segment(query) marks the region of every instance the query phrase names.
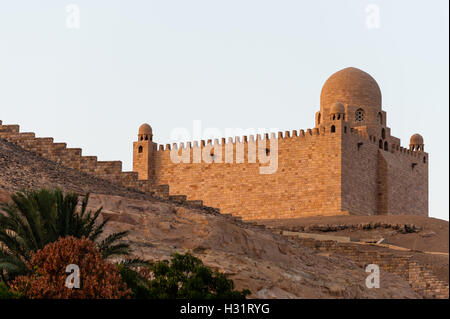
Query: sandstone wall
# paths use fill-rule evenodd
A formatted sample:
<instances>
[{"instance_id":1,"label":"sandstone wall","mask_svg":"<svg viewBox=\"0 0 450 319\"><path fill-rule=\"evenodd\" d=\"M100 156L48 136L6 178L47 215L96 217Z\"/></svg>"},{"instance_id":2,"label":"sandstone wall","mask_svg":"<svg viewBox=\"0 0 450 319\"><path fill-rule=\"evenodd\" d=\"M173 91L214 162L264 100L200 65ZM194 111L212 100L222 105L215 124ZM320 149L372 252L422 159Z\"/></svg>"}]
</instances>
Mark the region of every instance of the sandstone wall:
<instances>
[{"instance_id":1,"label":"sandstone wall","mask_svg":"<svg viewBox=\"0 0 450 319\"><path fill-rule=\"evenodd\" d=\"M278 169L274 174L266 175L260 174L259 169L262 164L250 160L247 154L249 147L258 150L261 137L246 137L232 141L202 141L196 145L182 145L150 146L152 159L148 160L145 156L135 162L135 167L139 170L149 164L148 177L156 184L169 184L173 194L186 194L189 199L201 199L208 205L247 219L264 219L291 218L322 215L351 214L357 215L400 214L428 215L428 193L427 188L428 172L427 163L417 161L424 156L428 162L427 153L413 152L400 147L400 140L391 136L389 127L378 129L361 127L357 129L350 128L346 122L337 120L311 130L280 133L272 139L278 138ZM242 162L224 163L229 146L232 154L236 154L237 148L242 147L245 157ZM206 164L203 158L199 163L193 163L193 154L204 152L209 155L210 150L215 153L216 157ZM174 150L179 154L186 150L188 163L174 163L170 155ZM221 159L222 163L216 163L218 152ZM140 142L135 142L135 151ZM416 206L415 199L420 202ZM417 163L412 170L413 163Z\"/></svg>"},{"instance_id":2,"label":"sandstone wall","mask_svg":"<svg viewBox=\"0 0 450 319\"><path fill-rule=\"evenodd\" d=\"M382 170L380 170L386 196L386 201L385 206L388 214L400 214L404 215L408 214L413 215L428 216L428 156L424 153L411 152L404 150L395 153L379 151L379 160L382 164Z\"/></svg>"},{"instance_id":3,"label":"sandstone wall","mask_svg":"<svg viewBox=\"0 0 450 319\"><path fill-rule=\"evenodd\" d=\"M63 165L116 183L122 186L147 192L151 192L163 198L169 198L169 190L167 185L153 185L149 180L138 180L138 174L135 172L122 172L122 161L98 161L96 156L82 156L82 150L79 148L67 148L66 143L55 143L52 138L36 138L34 133L27 132L21 133L18 125L3 125L0 120L0 138L15 144L28 151L32 152L52 161Z\"/></svg>"},{"instance_id":4,"label":"sandstone wall","mask_svg":"<svg viewBox=\"0 0 450 319\"><path fill-rule=\"evenodd\" d=\"M378 190L377 179L378 165L377 161L378 147L377 145L358 132L353 132L349 129L344 135L342 143L342 203L343 209L347 210L356 215L373 215L377 214L378 208Z\"/></svg>"},{"instance_id":5,"label":"sandstone wall","mask_svg":"<svg viewBox=\"0 0 450 319\"><path fill-rule=\"evenodd\" d=\"M201 143L196 147L189 148L191 163L173 163L170 157L171 145L159 150L155 153L152 171L155 184L169 184L172 194L187 194L189 199L202 199L206 205L220 208L224 212L230 213L248 219L264 219L297 217L315 215L327 215L342 214L341 205L341 159L340 155L341 147L340 134L315 130L286 132L277 136L272 136L271 140L278 138L278 170L273 174L260 174L260 166L265 166L269 164L249 163L248 147L258 150L258 145L263 142L262 137L253 138L252 136L228 143L223 138L222 143ZM232 163L192 163L193 153L202 150L209 145L218 147L222 152L221 160L225 162L226 144L232 147L232 153L236 154L236 149L243 146L245 155L243 163L236 163L236 157ZM215 154L214 161L218 160Z\"/></svg>"},{"instance_id":6,"label":"sandstone wall","mask_svg":"<svg viewBox=\"0 0 450 319\"><path fill-rule=\"evenodd\" d=\"M369 264L375 264L379 266L381 272L380 276L383 276L383 272L388 272L396 274L406 279L413 289L422 295L426 298L438 298L449 299L449 284L440 280L433 275L432 271L413 260L412 256L382 252L373 247L354 244L337 243L336 241L322 241L306 238L299 239L303 246L313 248L318 250L342 254L350 258L365 268Z\"/></svg>"},{"instance_id":7,"label":"sandstone wall","mask_svg":"<svg viewBox=\"0 0 450 319\"><path fill-rule=\"evenodd\" d=\"M0 120L0 137L38 155L63 165L113 182L125 187L153 193L160 197L183 201L189 200L198 205L205 204L246 219L269 219L342 214L370 215L375 214L401 214L428 215L428 154L423 152L412 152L400 147L398 139L390 136L390 130L386 127L383 134L363 128L351 129L345 121L334 121L319 128L281 133L263 138L250 136L226 141L202 141L199 145L161 146L149 141L133 143L133 163L135 172L123 172L121 161L98 161L96 156L83 156L80 148L67 148L66 143L54 143L53 138L36 138L34 133L20 133L18 125L2 125ZM260 169L271 165L259 163L259 153L269 151L270 141L277 142L278 147L277 170L272 174L262 174ZM174 148L178 154L187 150L187 163L173 163L171 153ZM194 162L194 154L204 154L199 164ZM379 142L389 142L389 148L379 147ZM236 155L241 149L244 156L240 161Z\"/></svg>"},{"instance_id":8,"label":"sandstone wall","mask_svg":"<svg viewBox=\"0 0 450 319\"><path fill-rule=\"evenodd\" d=\"M428 216L428 154L424 152L413 152L400 146L400 140L391 136L389 128L385 128L385 138L373 130L350 130L350 134L344 134L342 145L342 209L347 210L356 215L377 215L394 214ZM385 150L385 142L389 144Z\"/></svg>"}]
</instances>

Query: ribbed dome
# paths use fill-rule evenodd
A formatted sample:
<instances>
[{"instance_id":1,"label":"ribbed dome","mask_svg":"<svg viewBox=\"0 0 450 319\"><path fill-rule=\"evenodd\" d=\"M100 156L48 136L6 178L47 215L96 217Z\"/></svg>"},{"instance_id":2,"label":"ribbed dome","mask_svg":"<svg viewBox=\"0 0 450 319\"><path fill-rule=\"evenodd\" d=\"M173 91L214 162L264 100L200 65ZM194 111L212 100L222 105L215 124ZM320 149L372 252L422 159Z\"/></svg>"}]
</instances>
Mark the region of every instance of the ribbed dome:
<instances>
[{"instance_id":1,"label":"ribbed dome","mask_svg":"<svg viewBox=\"0 0 450 319\"><path fill-rule=\"evenodd\" d=\"M338 101L344 104L360 107L370 107L381 111L381 91L376 81L367 73L359 69L352 67L348 67L335 73L329 77L323 86L321 93L320 102L321 110L327 109L330 110Z\"/></svg>"},{"instance_id":2,"label":"ribbed dome","mask_svg":"<svg viewBox=\"0 0 450 319\"><path fill-rule=\"evenodd\" d=\"M422 145L424 144L423 137L419 134L415 134L411 136L410 141L410 145Z\"/></svg>"},{"instance_id":3,"label":"ribbed dome","mask_svg":"<svg viewBox=\"0 0 450 319\"><path fill-rule=\"evenodd\" d=\"M152 135L152 129L150 125L145 123L146 124L142 124L139 128L139 133L137 134L142 135Z\"/></svg>"}]
</instances>

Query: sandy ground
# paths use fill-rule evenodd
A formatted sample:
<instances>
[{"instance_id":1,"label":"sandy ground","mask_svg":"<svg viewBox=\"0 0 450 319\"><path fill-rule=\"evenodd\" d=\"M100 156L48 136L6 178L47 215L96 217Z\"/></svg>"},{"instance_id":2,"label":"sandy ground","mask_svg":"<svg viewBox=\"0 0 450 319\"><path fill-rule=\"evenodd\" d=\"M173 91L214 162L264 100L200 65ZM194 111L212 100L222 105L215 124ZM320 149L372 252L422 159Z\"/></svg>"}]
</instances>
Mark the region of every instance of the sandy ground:
<instances>
[{"instance_id":1,"label":"sandy ground","mask_svg":"<svg viewBox=\"0 0 450 319\"><path fill-rule=\"evenodd\" d=\"M8 200L8 193L23 188L59 187L66 191L97 192L110 195L94 195L89 203L93 208L104 207L104 213L114 218L108 227L109 231L130 230L131 234L128 239L134 248L134 254L148 259L168 258L172 252L193 252L208 265L229 274L239 289L251 288L253 298L420 298L404 279L392 274L384 277L384 289L366 289L365 284L366 272L345 256L324 257L309 249L276 234L271 230L243 223L232 218L203 209L195 209L160 200L128 190L46 160L0 140L0 201ZM387 216L361 217L348 216L344 217L323 217L271 222L267 220L267 225L287 229L308 225L338 224L355 225L381 219L390 223L406 223L416 225L420 230L407 234L388 228L359 232L350 228L334 233L338 235L348 235L365 237L380 236L387 238L391 243L421 250L448 252L448 223L437 220L410 216ZM435 267L437 272L443 272L443 262L440 257L418 256ZM447 257L447 281L448 277L448 261Z\"/></svg>"},{"instance_id":2,"label":"sandy ground","mask_svg":"<svg viewBox=\"0 0 450 319\"><path fill-rule=\"evenodd\" d=\"M444 220L433 218L419 216L399 215L391 216L341 216L319 217L310 217L285 220L266 220L257 222L272 228L283 230L300 231L312 233L341 236L347 236L361 240L385 238L387 243L397 246L415 250L407 254L412 254L417 261L431 269L438 278L447 282L449 281L449 222ZM416 228L414 232L406 233L393 227L386 227L386 225L398 226L402 226L406 225L410 228ZM369 230L363 229L358 226L371 223L385 225L385 227L381 227ZM348 228L336 231L323 231L315 230L315 228L332 228L345 225ZM447 253L447 255L430 254L424 252L440 252Z\"/></svg>"}]
</instances>

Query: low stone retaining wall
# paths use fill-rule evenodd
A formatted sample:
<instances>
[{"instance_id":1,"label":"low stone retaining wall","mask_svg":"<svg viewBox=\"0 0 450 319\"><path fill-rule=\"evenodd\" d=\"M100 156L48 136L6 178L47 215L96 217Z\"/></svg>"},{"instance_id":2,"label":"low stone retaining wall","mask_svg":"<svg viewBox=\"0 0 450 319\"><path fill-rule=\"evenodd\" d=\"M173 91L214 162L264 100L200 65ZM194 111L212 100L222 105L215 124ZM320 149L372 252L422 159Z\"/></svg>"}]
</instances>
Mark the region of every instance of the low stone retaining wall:
<instances>
[{"instance_id":1,"label":"low stone retaining wall","mask_svg":"<svg viewBox=\"0 0 450 319\"><path fill-rule=\"evenodd\" d=\"M438 279L430 270L413 260L413 256L409 255L397 255L392 253L380 251L377 247L347 243L337 243L336 241L328 240L321 241L310 238L298 238L302 244L304 246L318 250L336 253L344 255L348 257L365 268L369 264L375 264L379 266L381 271L393 273L402 277L408 281L412 288L426 298L449 298L449 284Z\"/></svg>"}]
</instances>

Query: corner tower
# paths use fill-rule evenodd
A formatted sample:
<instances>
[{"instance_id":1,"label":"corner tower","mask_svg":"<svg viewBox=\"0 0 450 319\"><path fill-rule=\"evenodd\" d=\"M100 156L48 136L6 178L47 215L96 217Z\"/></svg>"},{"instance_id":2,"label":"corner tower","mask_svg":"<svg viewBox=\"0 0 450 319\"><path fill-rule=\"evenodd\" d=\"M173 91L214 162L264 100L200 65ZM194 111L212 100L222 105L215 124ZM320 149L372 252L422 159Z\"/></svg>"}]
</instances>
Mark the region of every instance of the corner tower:
<instances>
[{"instance_id":1,"label":"corner tower","mask_svg":"<svg viewBox=\"0 0 450 319\"><path fill-rule=\"evenodd\" d=\"M331 75L323 85L320 97L320 111L316 113L316 126L322 132L341 133L340 155L341 161L340 169L341 177L341 210L358 215L381 215L406 214L428 216L428 154L424 152L423 138L418 134L411 136L409 150L401 147L399 138L391 135L391 130L387 125L387 114L382 108L382 94L379 86L371 75L359 69L352 67L347 67Z\"/></svg>"},{"instance_id":2,"label":"corner tower","mask_svg":"<svg viewBox=\"0 0 450 319\"><path fill-rule=\"evenodd\" d=\"M152 142L153 137L151 125L145 123L139 127L138 136L138 141L133 142L133 171L138 173L138 180L148 180L149 178L150 169L152 165L152 161L153 155L156 149L156 144Z\"/></svg>"},{"instance_id":3,"label":"corner tower","mask_svg":"<svg viewBox=\"0 0 450 319\"><path fill-rule=\"evenodd\" d=\"M428 216L428 155L424 150L423 138L417 134L411 138L409 150L400 146L400 139L391 135L382 106L382 96L380 88L372 76L358 68L349 67L335 73L326 80L321 91L320 109L316 114L316 124L314 129L280 132L264 138L277 141L277 169L271 174L261 174L260 170L262 162L251 160L252 156L244 156L244 161L234 161L234 151L257 149L262 136L239 136L226 142L225 138L213 144L221 149L222 156L232 149L232 163L199 161L173 162L171 156L172 150L187 150L191 157L196 152L212 152L209 147L212 143L203 141L176 145L157 146L152 140L152 128L146 123L139 128L138 140L134 143L133 170L137 172L140 180L147 180L153 185L169 185L171 195L184 195L189 200L201 200L204 205L218 208L225 213L231 213L248 220L263 219L281 219L311 216L346 215L384 215L403 214Z\"/></svg>"}]
</instances>

